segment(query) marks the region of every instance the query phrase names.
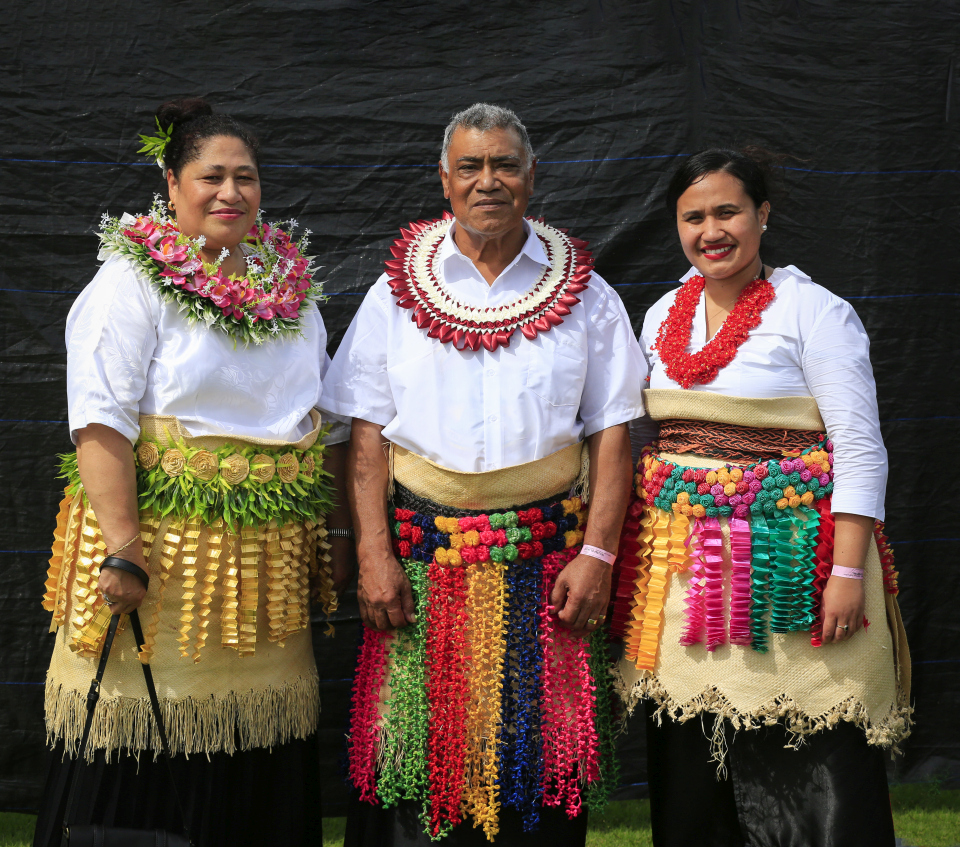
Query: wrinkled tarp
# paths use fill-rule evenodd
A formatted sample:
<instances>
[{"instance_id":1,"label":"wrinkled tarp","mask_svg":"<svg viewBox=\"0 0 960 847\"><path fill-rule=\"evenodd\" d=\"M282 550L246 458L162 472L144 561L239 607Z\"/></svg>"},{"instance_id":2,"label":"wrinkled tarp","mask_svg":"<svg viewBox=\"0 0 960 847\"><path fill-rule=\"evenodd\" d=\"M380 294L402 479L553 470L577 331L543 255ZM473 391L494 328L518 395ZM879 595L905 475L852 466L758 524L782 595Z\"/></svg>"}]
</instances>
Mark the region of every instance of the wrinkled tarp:
<instances>
[{"instance_id":1,"label":"wrinkled tarp","mask_svg":"<svg viewBox=\"0 0 960 847\"><path fill-rule=\"evenodd\" d=\"M64 319L75 295L95 273L96 227L101 213L144 210L163 185L159 170L137 158L138 133L151 131L153 109L166 98L199 94L254 126L264 140L263 202L268 218L295 217L311 230L330 298L323 308L333 351L367 288L377 277L399 226L445 209L436 169L441 132L451 112L482 99L510 105L524 118L540 159L531 211L591 242L599 272L618 289L638 329L645 311L687 268L661 196L678 157L709 145L755 143L797 157L785 172L786 197L775 202L763 254L767 264L793 264L854 304L869 333L891 466L887 512L901 578L901 600L915 660L916 729L897 767L900 778L960 772L960 586L955 567L960 531L939 509L950 503L951 474L933 457L958 436L957 382L951 375L957 317L958 169L958 5L950 2L789 0L725 2L632 0L526 4L254 0L213 10L209 5L39 0L5 7L0 40L0 234L0 381L0 490L4 493L0 527L0 809L34 809L43 768L42 684L52 640L39 603L58 497L55 455L70 448L65 409ZM341 760L357 631L355 599L345 603L335 640L316 639L323 686L324 797L332 813L343 807ZM622 745L624 796L644 790L643 729L635 719Z\"/></svg>"}]
</instances>

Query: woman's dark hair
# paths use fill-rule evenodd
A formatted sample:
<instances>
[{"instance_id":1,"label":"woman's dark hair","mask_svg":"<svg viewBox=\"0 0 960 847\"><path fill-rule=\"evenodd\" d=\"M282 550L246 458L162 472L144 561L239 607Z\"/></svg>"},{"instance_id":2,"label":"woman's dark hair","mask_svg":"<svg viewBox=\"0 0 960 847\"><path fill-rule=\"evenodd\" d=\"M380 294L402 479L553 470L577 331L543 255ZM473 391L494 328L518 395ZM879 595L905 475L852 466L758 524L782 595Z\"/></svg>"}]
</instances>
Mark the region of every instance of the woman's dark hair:
<instances>
[{"instance_id":1,"label":"woman's dark hair","mask_svg":"<svg viewBox=\"0 0 960 847\"><path fill-rule=\"evenodd\" d=\"M189 98L166 102L157 109L156 117L163 130L172 129L172 134L164 152L164 164L178 179L183 166L198 158L204 141L217 136L228 136L240 139L249 150L258 169L260 145L258 139L251 130L228 115L214 113L213 109L207 101L201 98Z\"/></svg>"},{"instance_id":2,"label":"woman's dark hair","mask_svg":"<svg viewBox=\"0 0 960 847\"><path fill-rule=\"evenodd\" d=\"M776 182L776 171L781 170L784 158L758 147L746 147L740 150L713 148L692 155L683 162L672 177L667 190L666 203L669 214L675 215L678 200L688 187L712 172L726 172L737 178L743 186L745 191L757 208L770 199L772 183Z\"/></svg>"}]
</instances>

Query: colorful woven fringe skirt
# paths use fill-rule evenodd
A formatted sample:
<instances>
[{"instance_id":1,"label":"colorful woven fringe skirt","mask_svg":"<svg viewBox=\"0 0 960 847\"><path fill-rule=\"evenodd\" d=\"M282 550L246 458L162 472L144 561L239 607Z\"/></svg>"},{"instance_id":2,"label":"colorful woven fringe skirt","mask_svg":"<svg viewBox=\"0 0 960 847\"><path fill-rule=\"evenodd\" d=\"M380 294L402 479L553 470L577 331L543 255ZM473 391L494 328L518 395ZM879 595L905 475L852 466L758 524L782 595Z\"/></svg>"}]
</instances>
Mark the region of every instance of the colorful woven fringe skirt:
<instances>
[{"instance_id":1,"label":"colorful woven fringe skirt","mask_svg":"<svg viewBox=\"0 0 960 847\"><path fill-rule=\"evenodd\" d=\"M137 646L130 632L119 632L105 675L86 753L157 750L159 745L138 658L151 663L172 752L205 753L267 747L314 734L319 712L319 689L309 626L311 594L331 610L335 607L322 514L328 498L321 468L323 445L316 443L319 417L312 433L296 444L206 437L193 439L175 419L143 418L136 454L141 536L151 581L140 611L146 643ZM99 563L106 553L96 517L86 500L72 455L63 466L70 481L59 513L44 600L57 636L46 685L46 719L49 740L63 739L68 752L78 746L86 713L86 698L110 615L98 591Z\"/></svg>"},{"instance_id":2,"label":"colorful woven fringe skirt","mask_svg":"<svg viewBox=\"0 0 960 847\"><path fill-rule=\"evenodd\" d=\"M622 695L630 708L642 696L652 697L666 714L683 721L706 710L747 729L779 719L798 738L845 720L862 726L870 743L890 747L909 733L909 656L895 599L897 588L892 556L879 524L865 566L866 615L869 625L846 643L820 646L822 592L832 568L834 522L830 506L833 483L833 444L815 431L823 428L813 398L743 399L698 392L659 390L648 401L661 420L669 420L657 449L646 448L637 467L636 496L628 511L620 547L613 628L625 641L625 655L619 670ZM764 419L763 428L744 428L743 417ZM734 461L717 460L724 451L737 457ZM668 454L663 448L701 451ZM723 760L719 732L717 758Z\"/></svg>"},{"instance_id":3,"label":"colorful woven fringe skirt","mask_svg":"<svg viewBox=\"0 0 960 847\"><path fill-rule=\"evenodd\" d=\"M597 632L587 639L573 638L549 611L549 597L560 570L579 553L587 511L578 497L563 500L564 494L527 506L486 512L448 507L425 500L398 484L392 509L395 550L413 586L417 622L393 633L365 629L355 683L349 744L351 781L363 802L392 806L405 799L421 803L425 831L438 838L466 819L494 840L501 805L521 811L526 831L536 831L541 806L563 808L572 819L585 807L601 806L616 784L609 667L603 634Z\"/></svg>"}]
</instances>

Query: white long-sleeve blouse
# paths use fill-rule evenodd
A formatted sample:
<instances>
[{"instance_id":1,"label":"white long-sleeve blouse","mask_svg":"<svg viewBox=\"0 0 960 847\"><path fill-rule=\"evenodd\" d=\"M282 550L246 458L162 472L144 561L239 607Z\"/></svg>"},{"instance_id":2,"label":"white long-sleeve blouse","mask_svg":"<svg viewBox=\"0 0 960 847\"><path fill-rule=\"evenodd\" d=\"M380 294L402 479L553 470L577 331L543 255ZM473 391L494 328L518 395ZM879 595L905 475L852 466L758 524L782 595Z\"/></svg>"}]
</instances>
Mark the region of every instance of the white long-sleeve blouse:
<instances>
[{"instance_id":1,"label":"white long-sleeve blouse","mask_svg":"<svg viewBox=\"0 0 960 847\"><path fill-rule=\"evenodd\" d=\"M816 283L794 266L775 269L769 280L777 295L762 314L761 323L740 347L735 357L711 383L689 389L753 398L814 396L834 448L834 474L833 511L884 519L884 499L887 476L887 456L880 430L875 381L869 357L869 339L852 305ZM649 366L651 388L681 388L666 375L664 366L652 345L679 289L673 289L647 311L639 340ZM702 295L693 320L689 352L696 353L706 345L705 299ZM691 269L680 281L685 281L698 271Z\"/></svg>"}]
</instances>

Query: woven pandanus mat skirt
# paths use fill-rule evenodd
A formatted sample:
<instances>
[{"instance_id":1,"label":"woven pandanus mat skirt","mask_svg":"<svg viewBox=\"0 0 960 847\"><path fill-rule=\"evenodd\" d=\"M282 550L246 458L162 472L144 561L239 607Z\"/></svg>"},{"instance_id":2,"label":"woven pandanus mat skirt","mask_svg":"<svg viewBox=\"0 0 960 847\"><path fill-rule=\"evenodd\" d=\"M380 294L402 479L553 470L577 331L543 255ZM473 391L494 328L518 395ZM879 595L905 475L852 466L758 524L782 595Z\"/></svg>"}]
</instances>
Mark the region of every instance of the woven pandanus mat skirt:
<instances>
[{"instance_id":1,"label":"woven pandanus mat skirt","mask_svg":"<svg viewBox=\"0 0 960 847\"><path fill-rule=\"evenodd\" d=\"M140 613L146 644L138 645L123 621L107 665L86 756L160 749L139 661L151 664L172 753L211 753L269 747L315 733L319 711L318 678L312 650L309 609L312 596L331 610L335 605L322 512L329 501L321 471L323 447L317 441L319 417L311 434L294 443L192 436L174 419L144 418L135 451L140 504L141 537L151 579ZM72 456L64 464L70 481L59 514L44 601L56 639L46 684L46 723L50 742L62 740L68 753L78 746L86 713L86 695L95 672L109 613L97 589L100 562L106 552L97 520L84 495Z\"/></svg>"},{"instance_id":2,"label":"woven pandanus mat skirt","mask_svg":"<svg viewBox=\"0 0 960 847\"><path fill-rule=\"evenodd\" d=\"M682 721L708 711L740 729L781 722L797 740L846 720L862 728L869 743L889 748L910 733L910 656L895 596L897 590L890 549L879 525L865 564L866 627L844 642L819 646L820 605L833 558L832 445L825 435L817 442L773 460L725 462L715 456L659 453L655 445L644 452L637 470L636 491L622 535L614 626L625 639L625 655L617 671L619 692L631 710L642 697L651 697L663 715ZM656 391L651 406L659 419L712 421L741 426L755 418L766 428L791 432L823 429L814 398L721 398L702 391ZM717 722L715 757L722 760L722 721Z\"/></svg>"}]
</instances>

